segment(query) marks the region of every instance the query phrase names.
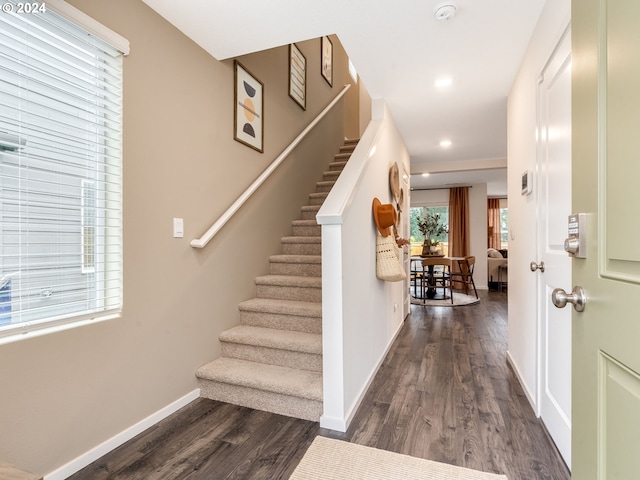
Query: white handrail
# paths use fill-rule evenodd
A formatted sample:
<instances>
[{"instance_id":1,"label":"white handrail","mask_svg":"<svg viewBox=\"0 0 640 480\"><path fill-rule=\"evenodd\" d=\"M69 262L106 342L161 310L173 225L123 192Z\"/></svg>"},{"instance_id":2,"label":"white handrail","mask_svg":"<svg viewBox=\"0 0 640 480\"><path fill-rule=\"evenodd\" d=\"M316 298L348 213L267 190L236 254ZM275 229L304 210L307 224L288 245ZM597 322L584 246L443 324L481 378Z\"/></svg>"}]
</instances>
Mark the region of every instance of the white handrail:
<instances>
[{"instance_id":1,"label":"white handrail","mask_svg":"<svg viewBox=\"0 0 640 480\"><path fill-rule=\"evenodd\" d=\"M335 98L319 114L291 143L240 196L226 211L200 238L192 240L189 244L194 248L203 248L231 218L250 197L285 159L291 152L313 128L333 107L344 95L351 85L347 84Z\"/></svg>"}]
</instances>

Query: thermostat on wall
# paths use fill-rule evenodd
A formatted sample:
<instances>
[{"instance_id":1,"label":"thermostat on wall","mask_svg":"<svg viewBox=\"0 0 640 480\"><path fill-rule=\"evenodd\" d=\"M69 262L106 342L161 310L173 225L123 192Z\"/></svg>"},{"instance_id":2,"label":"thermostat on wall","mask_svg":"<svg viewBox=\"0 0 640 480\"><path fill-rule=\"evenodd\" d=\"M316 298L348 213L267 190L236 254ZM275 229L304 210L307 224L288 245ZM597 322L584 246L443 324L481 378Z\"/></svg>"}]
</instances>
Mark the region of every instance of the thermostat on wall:
<instances>
[{"instance_id":1,"label":"thermostat on wall","mask_svg":"<svg viewBox=\"0 0 640 480\"><path fill-rule=\"evenodd\" d=\"M532 173L529 169L522 174L522 187L521 194L523 195L527 195L531 193L532 192L533 184Z\"/></svg>"}]
</instances>

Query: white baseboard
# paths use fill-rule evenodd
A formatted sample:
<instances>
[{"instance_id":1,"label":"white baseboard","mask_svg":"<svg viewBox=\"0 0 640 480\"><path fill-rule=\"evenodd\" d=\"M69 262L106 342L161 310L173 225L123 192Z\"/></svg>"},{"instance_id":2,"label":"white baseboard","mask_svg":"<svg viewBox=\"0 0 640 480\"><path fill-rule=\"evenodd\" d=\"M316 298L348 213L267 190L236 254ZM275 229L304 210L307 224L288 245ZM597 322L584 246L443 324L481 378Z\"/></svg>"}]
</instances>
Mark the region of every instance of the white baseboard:
<instances>
[{"instance_id":1,"label":"white baseboard","mask_svg":"<svg viewBox=\"0 0 640 480\"><path fill-rule=\"evenodd\" d=\"M200 396L200 390L196 389L123 431L54 471L45 475L44 480L63 480L67 478L93 462L126 442L142 432L196 399Z\"/></svg>"},{"instance_id":2,"label":"white baseboard","mask_svg":"<svg viewBox=\"0 0 640 480\"><path fill-rule=\"evenodd\" d=\"M537 402L536 402L527 385L523 380L522 376L509 351L506 351L506 358L508 363L514 372L529 402L537 417L539 417Z\"/></svg>"}]
</instances>

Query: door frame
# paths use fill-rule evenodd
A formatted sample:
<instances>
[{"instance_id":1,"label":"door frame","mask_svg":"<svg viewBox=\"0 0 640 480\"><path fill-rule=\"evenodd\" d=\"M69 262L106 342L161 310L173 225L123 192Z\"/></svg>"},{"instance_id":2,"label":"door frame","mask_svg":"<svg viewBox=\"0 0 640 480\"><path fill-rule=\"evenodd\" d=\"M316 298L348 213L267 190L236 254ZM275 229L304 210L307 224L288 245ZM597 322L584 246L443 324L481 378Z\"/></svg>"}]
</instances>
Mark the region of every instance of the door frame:
<instances>
[{"instance_id":1,"label":"door frame","mask_svg":"<svg viewBox=\"0 0 640 480\"><path fill-rule=\"evenodd\" d=\"M541 136L541 129L545 110L542 104L544 100L542 90L545 81L550 73L554 74L564 68L567 61L564 51L567 47L568 41L569 54L568 58L570 63L571 53L571 22L569 21L558 38L543 67L540 72L536 88L536 125L538 137L536 141L536 180L535 184L536 204L536 235L535 240L536 264L546 257L545 245L541 240L541 235L544 228L542 221L542 196L544 195L542 177L542 163L546 142ZM550 303L550 297L545 288L545 279L542 272L536 270L536 330L537 334L536 343L536 415L544 425L545 421L543 407L546 385L547 354L545 337L547 330L548 317L545 310L542 306L546 303ZM569 444L566 456L562 454L561 449L557 447L569 469L571 468L571 445ZM572 279L571 262L567 257L568 276L567 285L571 284ZM550 437L559 445L562 440L553 438L551 430L545 425ZM569 189L571 188L572 177L565 179ZM573 158L569 157L568 161L570 169ZM572 315L568 314L569 329ZM561 417L565 417L561 411L556 409ZM571 198L569 198L569 209L571 209ZM567 224L563 223L562 227L566 229ZM568 422L571 429L571 417ZM569 351L572 345L568 345ZM562 448L567 449L566 444Z\"/></svg>"}]
</instances>

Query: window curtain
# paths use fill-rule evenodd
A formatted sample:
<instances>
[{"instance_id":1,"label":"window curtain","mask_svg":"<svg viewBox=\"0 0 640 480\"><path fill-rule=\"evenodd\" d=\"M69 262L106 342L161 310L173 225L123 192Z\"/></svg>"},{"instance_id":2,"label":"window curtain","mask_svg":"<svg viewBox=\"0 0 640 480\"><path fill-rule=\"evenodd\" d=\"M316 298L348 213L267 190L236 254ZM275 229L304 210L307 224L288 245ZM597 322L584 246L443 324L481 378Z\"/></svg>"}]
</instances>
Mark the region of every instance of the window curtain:
<instances>
[{"instance_id":1,"label":"window curtain","mask_svg":"<svg viewBox=\"0 0 640 480\"><path fill-rule=\"evenodd\" d=\"M468 187L458 187L450 189L449 204L449 256L454 257L461 257L468 256L470 252L469 213L469 200Z\"/></svg>"},{"instance_id":2,"label":"window curtain","mask_svg":"<svg viewBox=\"0 0 640 480\"><path fill-rule=\"evenodd\" d=\"M469 210L469 202L468 187L450 188L449 201L449 257L464 257L470 254ZM460 273L460 268L457 262L453 262L452 267L452 273ZM454 281L452 288L459 289L464 287L464 284Z\"/></svg>"},{"instance_id":3,"label":"window curtain","mask_svg":"<svg viewBox=\"0 0 640 480\"><path fill-rule=\"evenodd\" d=\"M501 247L500 215L500 201L496 198L489 198L487 207L488 219L488 248L500 249Z\"/></svg>"}]
</instances>

